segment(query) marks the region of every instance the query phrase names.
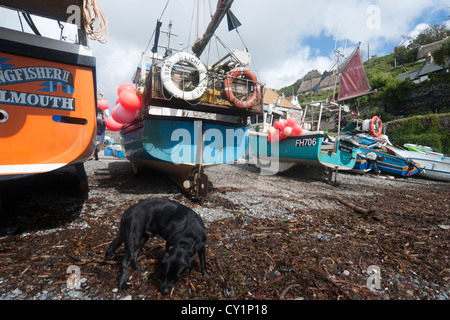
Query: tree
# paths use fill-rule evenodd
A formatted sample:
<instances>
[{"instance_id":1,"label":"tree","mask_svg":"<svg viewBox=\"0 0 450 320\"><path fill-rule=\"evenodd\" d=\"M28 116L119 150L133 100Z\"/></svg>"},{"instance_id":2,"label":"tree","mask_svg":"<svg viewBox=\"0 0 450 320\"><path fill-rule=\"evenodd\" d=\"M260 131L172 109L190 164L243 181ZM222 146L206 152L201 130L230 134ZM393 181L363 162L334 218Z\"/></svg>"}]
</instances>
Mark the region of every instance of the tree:
<instances>
[{"instance_id":1,"label":"tree","mask_svg":"<svg viewBox=\"0 0 450 320\"><path fill-rule=\"evenodd\" d=\"M411 50L413 49L417 49L421 46L442 40L449 36L450 36L450 29L443 25L435 25L426 29L410 42L407 48Z\"/></svg>"},{"instance_id":2,"label":"tree","mask_svg":"<svg viewBox=\"0 0 450 320\"><path fill-rule=\"evenodd\" d=\"M401 65L402 64L414 62L416 59L418 48L412 49L408 49L403 46L399 46L394 49L394 56L397 62L397 64Z\"/></svg>"},{"instance_id":3,"label":"tree","mask_svg":"<svg viewBox=\"0 0 450 320\"><path fill-rule=\"evenodd\" d=\"M391 75L387 72L380 71L371 76L369 81L372 88L373 89L379 90L385 86L391 77Z\"/></svg>"},{"instance_id":4,"label":"tree","mask_svg":"<svg viewBox=\"0 0 450 320\"><path fill-rule=\"evenodd\" d=\"M438 49L433 52L433 56L436 64L437 64L445 68L449 59L450 59L450 39L444 41L442 47Z\"/></svg>"}]
</instances>

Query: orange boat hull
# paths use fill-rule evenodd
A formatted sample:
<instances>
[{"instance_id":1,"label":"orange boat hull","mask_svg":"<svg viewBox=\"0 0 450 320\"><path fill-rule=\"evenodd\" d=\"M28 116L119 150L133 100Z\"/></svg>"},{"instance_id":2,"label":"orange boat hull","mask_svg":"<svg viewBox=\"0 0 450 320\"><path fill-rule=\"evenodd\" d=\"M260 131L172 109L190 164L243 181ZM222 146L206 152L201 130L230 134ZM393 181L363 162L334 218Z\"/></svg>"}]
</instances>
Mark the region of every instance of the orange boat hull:
<instances>
[{"instance_id":1,"label":"orange boat hull","mask_svg":"<svg viewBox=\"0 0 450 320\"><path fill-rule=\"evenodd\" d=\"M5 179L10 176L48 172L70 164L82 163L92 156L95 149L96 131L96 109L95 72L92 68L68 64L0 52L0 180Z\"/></svg>"}]
</instances>

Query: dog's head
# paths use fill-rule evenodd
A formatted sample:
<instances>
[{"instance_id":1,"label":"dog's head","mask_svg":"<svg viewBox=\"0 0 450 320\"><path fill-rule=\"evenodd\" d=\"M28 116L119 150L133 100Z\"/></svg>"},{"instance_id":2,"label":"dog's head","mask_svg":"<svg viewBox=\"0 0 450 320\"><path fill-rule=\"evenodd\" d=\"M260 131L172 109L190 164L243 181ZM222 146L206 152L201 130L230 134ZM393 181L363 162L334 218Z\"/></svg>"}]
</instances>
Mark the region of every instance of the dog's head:
<instances>
[{"instance_id":1,"label":"dog's head","mask_svg":"<svg viewBox=\"0 0 450 320\"><path fill-rule=\"evenodd\" d=\"M194 258L189 255L187 250L181 246L177 246L169 249L164 255L161 262L161 279L159 289L162 293L166 294L170 293L176 282L183 274L187 269L190 269Z\"/></svg>"}]
</instances>

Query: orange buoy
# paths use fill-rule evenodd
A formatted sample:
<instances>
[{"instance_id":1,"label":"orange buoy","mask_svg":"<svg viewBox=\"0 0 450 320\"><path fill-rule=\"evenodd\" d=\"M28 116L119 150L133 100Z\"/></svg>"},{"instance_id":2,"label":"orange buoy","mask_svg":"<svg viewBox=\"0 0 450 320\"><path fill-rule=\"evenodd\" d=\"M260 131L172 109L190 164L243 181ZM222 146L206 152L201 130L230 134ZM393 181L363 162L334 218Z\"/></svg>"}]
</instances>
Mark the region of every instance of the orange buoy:
<instances>
[{"instance_id":1,"label":"orange buoy","mask_svg":"<svg viewBox=\"0 0 450 320\"><path fill-rule=\"evenodd\" d=\"M382 133L382 131L383 125L381 119L377 116L375 116L371 119L370 124L370 130L373 136L376 137L380 137Z\"/></svg>"},{"instance_id":2,"label":"orange buoy","mask_svg":"<svg viewBox=\"0 0 450 320\"><path fill-rule=\"evenodd\" d=\"M242 67L237 67L228 72L226 77L224 81L224 86L225 94L228 100L235 106L239 108L252 108L258 102L261 97L261 87L259 82L256 76L250 69ZM232 90L232 86L234 79L239 76L243 76L247 77L253 86L253 91L252 95L249 99L245 101L237 99L234 94Z\"/></svg>"}]
</instances>

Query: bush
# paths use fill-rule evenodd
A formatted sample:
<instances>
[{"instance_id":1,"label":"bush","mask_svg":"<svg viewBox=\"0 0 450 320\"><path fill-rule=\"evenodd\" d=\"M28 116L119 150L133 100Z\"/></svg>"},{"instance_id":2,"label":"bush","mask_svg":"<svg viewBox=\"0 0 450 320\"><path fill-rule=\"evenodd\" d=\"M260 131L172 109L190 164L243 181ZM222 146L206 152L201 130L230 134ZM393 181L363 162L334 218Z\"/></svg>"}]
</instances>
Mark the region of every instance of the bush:
<instances>
[{"instance_id":1,"label":"bush","mask_svg":"<svg viewBox=\"0 0 450 320\"><path fill-rule=\"evenodd\" d=\"M415 62L418 51L418 49L417 48L413 49L408 49L403 46L399 46L394 49L394 57L397 61L398 66L399 65L407 63Z\"/></svg>"},{"instance_id":2,"label":"bush","mask_svg":"<svg viewBox=\"0 0 450 320\"><path fill-rule=\"evenodd\" d=\"M450 60L450 39L449 39L445 41L444 40L442 47L438 49L433 52L433 56L435 60L436 64L437 64L445 68L449 58Z\"/></svg>"},{"instance_id":3,"label":"bush","mask_svg":"<svg viewBox=\"0 0 450 320\"><path fill-rule=\"evenodd\" d=\"M402 104L405 99L414 88L415 84L411 80L407 79L403 81L397 78L391 77L387 79L387 80L385 85L381 91L378 97L380 101L384 103L392 113L396 113L397 107Z\"/></svg>"},{"instance_id":4,"label":"bush","mask_svg":"<svg viewBox=\"0 0 450 320\"><path fill-rule=\"evenodd\" d=\"M379 89L383 88L391 77L389 73L387 72L378 72L374 74L369 81L372 88L373 89Z\"/></svg>"},{"instance_id":5,"label":"bush","mask_svg":"<svg viewBox=\"0 0 450 320\"><path fill-rule=\"evenodd\" d=\"M416 144L426 146L430 146L436 149L438 152L446 154L449 153L449 137L446 137L439 134L434 134L424 133L419 135L407 135L403 136L399 139L394 140L394 138L390 141L395 145L403 146L406 143Z\"/></svg>"},{"instance_id":6,"label":"bush","mask_svg":"<svg viewBox=\"0 0 450 320\"><path fill-rule=\"evenodd\" d=\"M437 115L433 115L420 117L418 116L412 117L399 121L394 125L392 125L392 129L389 128L387 133L391 142L395 145L402 146L406 143L418 144L433 147L439 152L447 154L450 153L450 133L446 130L442 130L440 127L440 121Z\"/></svg>"}]
</instances>

